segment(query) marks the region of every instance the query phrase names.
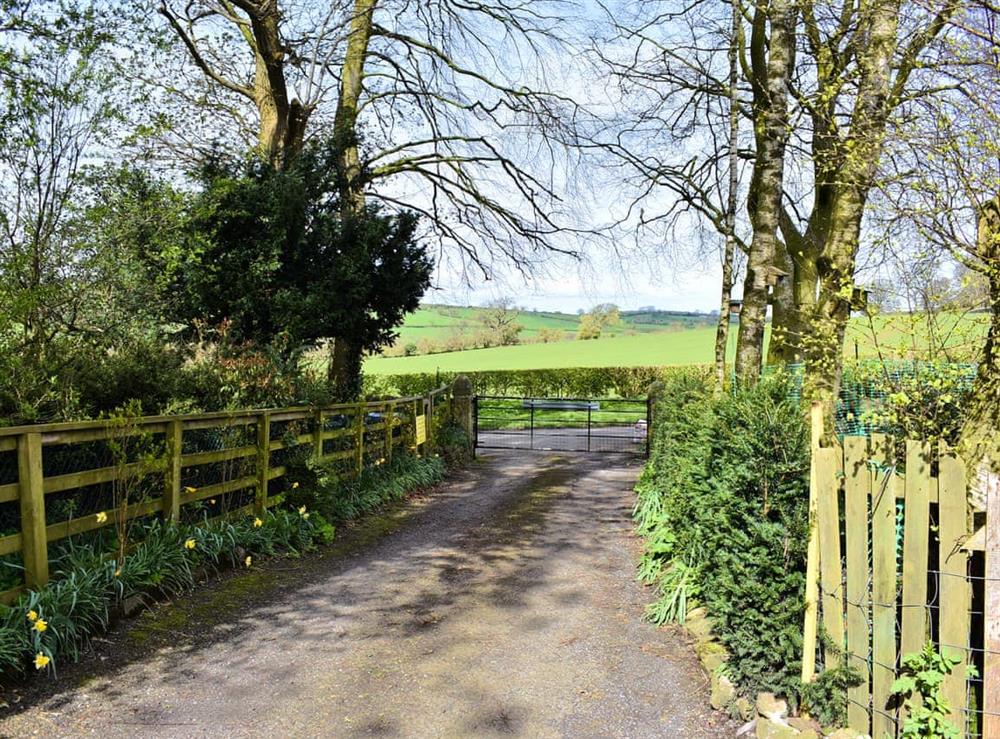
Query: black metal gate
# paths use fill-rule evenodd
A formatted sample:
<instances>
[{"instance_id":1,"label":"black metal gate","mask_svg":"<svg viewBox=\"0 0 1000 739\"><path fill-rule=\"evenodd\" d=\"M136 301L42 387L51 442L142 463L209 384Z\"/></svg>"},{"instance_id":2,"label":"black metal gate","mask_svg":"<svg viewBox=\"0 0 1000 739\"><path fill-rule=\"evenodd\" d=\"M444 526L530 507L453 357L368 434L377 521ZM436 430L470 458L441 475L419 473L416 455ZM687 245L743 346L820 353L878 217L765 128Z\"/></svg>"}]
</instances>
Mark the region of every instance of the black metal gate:
<instances>
[{"instance_id":1,"label":"black metal gate","mask_svg":"<svg viewBox=\"0 0 1000 739\"><path fill-rule=\"evenodd\" d=\"M648 451L648 434L650 419L649 400L612 398L596 399L537 398L490 396L476 396L474 400L475 448L480 449L525 449L582 452L610 452L646 455Z\"/></svg>"}]
</instances>

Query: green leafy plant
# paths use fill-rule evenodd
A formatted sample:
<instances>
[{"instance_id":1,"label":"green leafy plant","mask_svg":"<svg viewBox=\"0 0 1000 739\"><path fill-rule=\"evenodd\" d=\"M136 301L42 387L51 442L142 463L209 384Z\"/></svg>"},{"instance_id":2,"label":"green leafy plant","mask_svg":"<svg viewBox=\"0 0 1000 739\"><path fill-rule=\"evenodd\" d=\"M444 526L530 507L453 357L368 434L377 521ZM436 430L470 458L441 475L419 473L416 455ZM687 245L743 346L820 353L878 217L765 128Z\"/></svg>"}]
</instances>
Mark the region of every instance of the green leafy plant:
<instances>
[{"instance_id":1,"label":"green leafy plant","mask_svg":"<svg viewBox=\"0 0 1000 739\"><path fill-rule=\"evenodd\" d=\"M892 686L892 694L902 701L906 714L900 736L904 739L942 738L947 739L959 736L958 729L947 719L952 709L942 693L943 681L961 661L940 652L929 641L920 652L902 656L899 674Z\"/></svg>"},{"instance_id":2,"label":"green leafy plant","mask_svg":"<svg viewBox=\"0 0 1000 739\"><path fill-rule=\"evenodd\" d=\"M310 460L305 461L304 467L296 468L289 478L301 483L286 492L286 499L293 507L304 506L319 513L324 519L336 523L351 520L376 509L388 502L401 499L414 490L431 486L443 479L445 468L444 460L439 457L421 457L399 453L389 463L366 468L358 478L343 480L344 476L336 463L316 463Z\"/></svg>"},{"instance_id":3,"label":"green leafy plant","mask_svg":"<svg viewBox=\"0 0 1000 739\"><path fill-rule=\"evenodd\" d=\"M808 512L808 438L800 405L792 399L787 377L771 377L752 388L735 388L731 394L717 395L708 376L691 373L669 377L656 405L650 460L638 484L634 515L637 531L645 539L639 577L655 585L657 597L646 614L654 622L683 621L694 603L707 608L715 636L730 655L726 672L744 695L767 691L787 696L794 705L800 691L801 622L804 594Z\"/></svg>"},{"instance_id":4,"label":"green leafy plant","mask_svg":"<svg viewBox=\"0 0 1000 739\"><path fill-rule=\"evenodd\" d=\"M824 726L842 726L846 724L847 712L847 691L851 688L860 685L864 679L860 671L848 664L837 667L831 667L822 671L813 682L805 683L801 686L801 700L811 715ZM827 650L831 649L833 645L827 645Z\"/></svg>"},{"instance_id":5,"label":"green leafy plant","mask_svg":"<svg viewBox=\"0 0 1000 739\"><path fill-rule=\"evenodd\" d=\"M116 537L95 538L85 544L67 545L53 561L53 580L44 588L26 593L13 607L0 607L0 670L20 670L30 661L38 669L55 670L57 661L65 657L76 661L93 636L106 628L113 608L126 599L138 595L176 594L194 587L198 569L226 566L250 566L256 557L298 553L312 548L315 543L328 540L333 529L321 517L306 510L266 512L263 518L247 517L234 521L216 520L190 524L169 524L153 518L134 534L135 543L122 558Z\"/></svg>"}]
</instances>

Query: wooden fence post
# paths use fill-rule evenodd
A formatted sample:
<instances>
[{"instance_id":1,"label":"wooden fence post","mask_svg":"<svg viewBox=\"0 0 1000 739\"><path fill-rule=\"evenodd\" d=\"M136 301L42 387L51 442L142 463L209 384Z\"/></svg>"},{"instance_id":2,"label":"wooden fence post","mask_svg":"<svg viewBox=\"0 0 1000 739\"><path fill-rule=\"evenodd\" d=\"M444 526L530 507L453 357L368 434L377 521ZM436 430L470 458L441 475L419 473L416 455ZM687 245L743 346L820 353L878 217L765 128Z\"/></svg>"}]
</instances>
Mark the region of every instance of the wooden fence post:
<instances>
[{"instance_id":1,"label":"wooden fence post","mask_svg":"<svg viewBox=\"0 0 1000 739\"><path fill-rule=\"evenodd\" d=\"M320 408L316 408L314 415L313 444L314 457L317 462L321 462L323 458L323 452L324 442L323 438L324 424L324 411Z\"/></svg>"},{"instance_id":2,"label":"wooden fence post","mask_svg":"<svg viewBox=\"0 0 1000 739\"><path fill-rule=\"evenodd\" d=\"M18 455L19 489L23 562L25 570L25 583L28 588L37 589L45 585L49 579L42 456L41 434L29 432L18 437Z\"/></svg>"},{"instance_id":3,"label":"wooden fence post","mask_svg":"<svg viewBox=\"0 0 1000 739\"><path fill-rule=\"evenodd\" d=\"M982 736L991 738L1000 736L1000 485L988 484L986 494L985 576L984 583L984 659L983 684L984 706Z\"/></svg>"},{"instance_id":4,"label":"wooden fence post","mask_svg":"<svg viewBox=\"0 0 1000 739\"><path fill-rule=\"evenodd\" d=\"M162 511L164 520L176 523L179 519L181 479L182 436L183 432L181 420L173 420L168 423L166 435L167 468L166 469Z\"/></svg>"},{"instance_id":5,"label":"wooden fence post","mask_svg":"<svg viewBox=\"0 0 1000 739\"><path fill-rule=\"evenodd\" d=\"M896 729L895 713L886 706L891 696L891 687L896 675L897 656L896 637L897 568L896 561L896 497L897 479L892 440L883 435L875 434L872 438L872 456L876 465L876 473L873 477L872 502L872 688L873 714L871 735L875 737L894 736Z\"/></svg>"},{"instance_id":6,"label":"wooden fence post","mask_svg":"<svg viewBox=\"0 0 1000 739\"><path fill-rule=\"evenodd\" d=\"M940 443L938 493L939 505L939 591L940 635L941 653L961 659L959 663L944 680L942 692L952 709L948 719L959 729L958 738L963 739L966 735L967 682L968 650L970 629L971 589L968 578L968 554L961 547L968 533L967 483L965 466L945 442Z\"/></svg>"},{"instance_id":7,"label":"wooden fence post","mask_svg":"<svg viewBox=\"0 0 1000 739\"><path fill-rule=\"evenodd\" d=\"M871 668L869 662L870 636L868 624L870 607L869 572L869 497L871 489L871 474L868 464L868 442L866 438L854 436L844 438L846 575L847 623L847 663L862 672L862 683L848 690L848 726L861 734L868 734L870 730L870 718L869 713Z\"/></svg>"},{"instance_id":8,"label":"wooden fence post","mask_svg":"<svg viewBox=\"0 0 1000 739\"><path fill-rule=\"evenodd\" d=\"M384 456L387 464L391 462L393 454L393 448L395 421L395 402L390 402L386 404L386 408L384 421L385 425L385 449Z\"/></svg>"},{"instance_id":9,"label":"wooden fence post","mask_svg":"<svg viewBox=\"0 0 1000 739\"><path fill-rule=\"evenodd\" d=\"M900 655L919 652L927 641L927 572L929 547L930 461L930 447L928 443L908 440L906 444L903 554L902 561L902 617L900 641Z\"/></svg>"},{"instance_id":10,"label":"wooden fence post","mask_svg":"<svg viewBox=\"0 0 1000 739\"><path fill-rule=\"evenodd\" d=\"M841 473L843 466L843 451L836 445L831 448L821 448L813 451L816 456L817 488L817 527L820 545L820 577L822 585L822 608L823 624L827 636L841 652L845 647L843 608L844 604L843 577L841 551L840 516L839 500ZM840 655L828 649L824 654L824 669L839 667L841 663Z\"/></svg>"},{"instance_id":11,"label":"wooden fence post","mask_svg":"<svg viewBox=\"0 0 1000 739\"><path fill-rule=\"evenodd\" d=\"M424 401L426 429L426 438L425 453L430 452L433 447L434 428L433 430L434 402L435 396L433 392L428 394Z\"/></svg>"},{"instance_id":12,"label":"wooden fence post","mask_svg":"<svg viewBox=\"0 0 1000 739\"><path fill-rule=\"evenodd\" d=\"M269 483L270 451L270 412L264 411L258 415L257 424L257 484L254 505L254 510L257 517L262 517L266 509Z\"/></svg>"},{"instance_id":13,"label":"wooden fence post","mask_svg":"<svg viewBox=\"0 0 1000 739\"><path fill-rule=\"evenodd\" d=\"M356 437L355 441L356 445L355 452L355 469L356 475L360 477L364 467L365 414L365 406L359 403L355 410Z\"/></svg>"},{"instance_id":14,"label":"wooden fence post","mask_svg":"<svg viewBox=\"0 0 1000 739\"><path fill-rule=\"evenodd\" d=\"M803 637L803 649L801 678L803 682L810 682L814 679L818 628L819 568L820 551L819 547L818 522L817 454L823 429L823 418L822 403L814 402L810 410L811 432L810 476L809 493L809 530L807 554L807 567L805 589L805 607Z\"/></svg>"}]
</instances>

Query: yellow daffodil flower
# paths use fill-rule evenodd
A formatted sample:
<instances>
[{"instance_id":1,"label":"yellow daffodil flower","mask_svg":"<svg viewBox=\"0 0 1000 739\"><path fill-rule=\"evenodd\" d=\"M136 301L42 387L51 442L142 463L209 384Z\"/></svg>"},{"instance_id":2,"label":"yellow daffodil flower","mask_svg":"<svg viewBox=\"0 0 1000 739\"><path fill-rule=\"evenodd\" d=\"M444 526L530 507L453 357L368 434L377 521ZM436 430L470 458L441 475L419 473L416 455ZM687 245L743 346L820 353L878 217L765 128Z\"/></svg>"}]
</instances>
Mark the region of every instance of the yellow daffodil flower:
<instances>
[{"instance_id":1,"label":"yellow daffodil flower","mask_svg":"<svg viewBox=\"0 0 1000 739\"><path fill-rule=\"evenodd\" d=\"M297 489L299 486L299 482L295 481L297 482L293 482L291 486L292 489Z\"/></svg>"},{"instance_id":2,"label":"yellow daffodil flower","mask_svg":"<svg viewBox=\"0 0 1000 739\"><path fill-rule=\"evenodd\" d=\"M253 526L254 528L258 528L262 527L264 522L259 518L255 518L253 522Z\"/></svg>"},{"instance_id":3,"label":"yellow daffodil flower","mask_svg":"<svg viewBox=\"0 0 1000 739\"><path fill-rule=\"evenodd\" d=\"M39 618L34 621L34 629L40 633L44 632L47 628L47 622L43 619Z\"/></svg>"},{"instance_id":4,"label":"yellow daffodil flower","mask_svg":"<svg viewBox=\"0 0 1000 739\"><path fill-rule=\"evenodd\" d=\"M32 622L36 621L38 617L38 613L34 610L29 610L26 615L27 619Z\"/></svg>"},{"instance_id":5,"label":"yellow daffodil flower","mask_svg":"<svg viewBox=\"0 0 1000 739\"><path fill-rule=\"evenodd\" d=\"M45 668L50 662L50 658L42 653L38 653L35 658L34 661L35 668L39 670Z\"/></svg>"},{"instance_id":6,"label":"yellow daffodil flower","mask_svg":"<svg viewBox=\"0 0 1000 739\"><path fill-rule=\"evenodd\" d=\"M192 538L188 538L184 543L185 549L192 550L196 548L196 540Z\"/></svg>"},{"instance_id":7,"label":"yellow daffodil flower","mask_svg":"<svg viewBox=\"0 0 1000 739\"><path fill-rule=\"evenodd\" d=\"M191 493L197 492L197 488L195 487L189 486L185 486L184 489L185 492L190 494Z\"/></svg>"},{"instance_id":8,"label":"yellow daffodil flower","mask_svg":"<svg viewBox=\"0 0 1000 739\"><path fill-rule=\"evenodd\" d=\"M107 513L102 511L96 514L96 521L99 523L104 523L108 520Z\"/></svg>"},{"instance_id":9,"label":"yellow daffodil flower","mask_svg":"<svg viewBox=\"0 0 1000 739\"><path fill-rule=\"evenodd\" d=\"M247 556L245 560L245 566L249 568L252 564L252 558L251 556Z\"/></svg>"},{"instance_id":10,"label":"yellow daffodil flower","mask_svg":"<svg viewBox=\"0 0 1000 739\"><path fill-rule=\"evenodd\" d=\"M305 520L308 520L310 515L308 512L302 514L302 518Z\"/></svg>"},{"instance_id":11,"label":"yellow daffodil flower","mask_svg":"<svg viewBox=\"0 0 1000 739\"><path fill-rule=\"evenodd\" d=\"M303 505L298 509L298 513L301 515L305 516L306 514L307 509L305 505Z\"/></svg>"}]
</instances>

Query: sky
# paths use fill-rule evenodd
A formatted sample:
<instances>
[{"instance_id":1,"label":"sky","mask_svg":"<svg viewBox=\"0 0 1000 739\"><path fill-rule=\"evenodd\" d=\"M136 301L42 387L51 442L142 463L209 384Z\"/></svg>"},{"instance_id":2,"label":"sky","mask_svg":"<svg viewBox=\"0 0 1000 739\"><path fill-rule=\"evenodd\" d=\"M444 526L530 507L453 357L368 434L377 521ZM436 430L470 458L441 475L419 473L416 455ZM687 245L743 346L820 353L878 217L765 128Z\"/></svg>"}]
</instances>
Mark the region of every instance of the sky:
<instances>
[{"instance_id":1,"label":"sky","mask_svg":"<svg viewBox=\"0 0 1000 739\"><path fill-rule=\"evenodd\" d=\"M627 265L620 260L608 258L604 264L581 264L566 260L552 264L543 272L529 278L499 268L495 279L489 281L473 278L469 285L457 271L446 267L435 271L435 286L425 295L424 302L460 305L481 305L498 298L511 297L517 305L529 308L575 313L579 308L588 309L599 303L614 303L626 311L653 305L661 310L710 312L719 308L719 287L721 280L721 268L714 259L698 265L675 265L633 261Z\"/></svg>"}]
</instances>

